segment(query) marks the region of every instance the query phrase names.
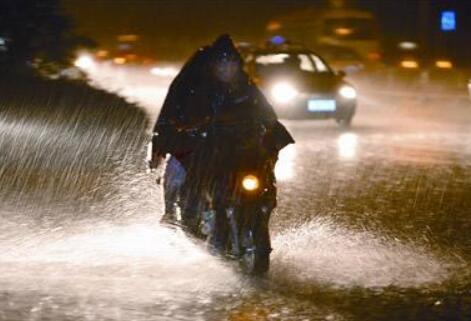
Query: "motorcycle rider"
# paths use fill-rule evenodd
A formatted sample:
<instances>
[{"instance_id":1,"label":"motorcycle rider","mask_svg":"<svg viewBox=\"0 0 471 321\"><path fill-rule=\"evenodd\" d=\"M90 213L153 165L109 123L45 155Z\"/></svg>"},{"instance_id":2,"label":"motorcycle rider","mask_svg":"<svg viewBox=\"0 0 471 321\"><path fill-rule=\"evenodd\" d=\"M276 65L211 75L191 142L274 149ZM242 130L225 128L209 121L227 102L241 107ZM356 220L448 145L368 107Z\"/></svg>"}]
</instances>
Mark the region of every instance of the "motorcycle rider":
<instances>
[{"instance_id":1,"label":"motorcycle rider","mask_svg":"<svg viewBox=\"0 0 471 321\"><path fill-rule=\"evenodd\" d=\"M265 151L267 155L268 170L273 178L270 213L276 205L276 191L274 175L274 168L280 149L295 141L282 124L278 122L276 114L261 92L249 79L243 68L243 60L228 35L221 35L212 45L199 49L185 65L171 85L160 114L154 128L152 159L151 166L156 167L161 159L167 154L171 155L172 166L167 166L168 170L183 170L185 174L184 182L166 185L176 188L179 192L167 191L166 195L179 195L183 224L191 229L196 229L196 214L203 207L202 200L215 189L215 173L224 170L232 156L237 144L250 144ZM166 201L166 207L176 201ZM231 130L216 130L217 127ZM215 199L206 198L209 203Z\"/></svg>"}]
</instances>

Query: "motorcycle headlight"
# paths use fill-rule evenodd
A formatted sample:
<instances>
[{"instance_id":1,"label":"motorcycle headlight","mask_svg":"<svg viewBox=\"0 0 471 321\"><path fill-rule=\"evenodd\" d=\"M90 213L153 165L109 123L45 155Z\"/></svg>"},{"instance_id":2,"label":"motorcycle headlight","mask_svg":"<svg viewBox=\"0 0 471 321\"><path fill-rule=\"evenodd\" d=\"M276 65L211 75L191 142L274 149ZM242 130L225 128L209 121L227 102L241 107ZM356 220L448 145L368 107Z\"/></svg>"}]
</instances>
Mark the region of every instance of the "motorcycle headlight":
<instances>
[{"instance_id":1,"label":"motorcycle headlight","mask_svg":"<svg viewBox=\"0 0 471 321\"><path fill-rule=\"evenodd\" d=\"M282 103L286 103L290 101L296 97L298 93L298 92L295 87L290 84L286 82L282 82L274 85L271 90L271 94L275 102Z\"/></svg>"},{"instance_id":2,"label":"motorcycle headlight","mask_svg":"<svg viewBox=\"0 0 471 321\"><path fill-rule=\"evenodd\" d=\"M339 94L344 98L349 99L355 99L357 96L357 94L356 90L352 87L347 85L343 85L339 90Z\"/></svg>"},{"instance_id":3,"label":"motorcycle headlight","mask_svg":"<svg viewBox=\"0 0 471 321\"><path fill-rule=\"evenodd\" d=\"M259 181L259 180L256 176L252 175L248 175L244 177L242 181L242 186L245 190L249 191L253 191L258 189L260 184Z\"/></svg>"}]
</instances>

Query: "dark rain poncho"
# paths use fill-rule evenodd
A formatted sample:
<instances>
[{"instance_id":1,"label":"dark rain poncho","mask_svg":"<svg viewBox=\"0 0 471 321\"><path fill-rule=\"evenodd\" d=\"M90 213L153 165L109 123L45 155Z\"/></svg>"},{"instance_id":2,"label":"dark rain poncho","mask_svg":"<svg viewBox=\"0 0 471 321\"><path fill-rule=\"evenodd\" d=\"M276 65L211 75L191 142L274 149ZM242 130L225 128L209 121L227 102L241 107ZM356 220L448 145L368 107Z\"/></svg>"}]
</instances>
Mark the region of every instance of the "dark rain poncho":
<instances>
[{"instance_id":1,"label":"dark rain poncho","mask_svg":"<svg viewBox=\"0 0 471 321\"><path fill-rule=\"evenodd\" d=\"M213 156L215 145L224 147L218 151L230 154L239 144L257 144L259 148L265 149L270 156L276 158L278 151L287 145L294 142L291 136L282 124L278 122L277 117L271 106L256 86L250 82L247 75L242 68L243 64L241 57L228 36L222 36L212 45L198 50L182 69L171 85L160 114L154 128L153 153L162 156L168 153L176 157L183 165L188 172L200 167L194 163L208 163ZM218 81L212 73L212 67L220 57L229 57L238 61L240 68L234 80L228 84ZM230 135L226 136L213 128L233 128ZM263 129L263 133L250 131L254 124Z\"/></svg>"}]
</instances>

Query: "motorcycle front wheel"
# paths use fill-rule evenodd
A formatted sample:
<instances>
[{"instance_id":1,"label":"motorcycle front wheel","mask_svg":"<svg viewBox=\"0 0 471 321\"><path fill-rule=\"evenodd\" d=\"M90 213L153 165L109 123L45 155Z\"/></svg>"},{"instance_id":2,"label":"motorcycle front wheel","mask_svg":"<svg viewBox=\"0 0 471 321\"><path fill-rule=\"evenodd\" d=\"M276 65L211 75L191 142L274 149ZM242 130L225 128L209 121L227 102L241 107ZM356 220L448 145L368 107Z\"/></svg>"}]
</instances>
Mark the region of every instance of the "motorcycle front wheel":
<instances>
[{"instance_id":1,"label":"motorcycle front wheel","mask_svg":"<svg viewBox=\"0 0 471 321\"><path fill-rule=\"evenodd\" d=\"M250 275L255 275L259 276L267 273L269 269L270 255L270 249L267 249L265 245L267 240L260 240L265 236L261 235L254 235L253 231L250 229L245 232L243 244L244 249L241 258L240 263L242 270L246 273Z\"/></svg>"}]
</instances>

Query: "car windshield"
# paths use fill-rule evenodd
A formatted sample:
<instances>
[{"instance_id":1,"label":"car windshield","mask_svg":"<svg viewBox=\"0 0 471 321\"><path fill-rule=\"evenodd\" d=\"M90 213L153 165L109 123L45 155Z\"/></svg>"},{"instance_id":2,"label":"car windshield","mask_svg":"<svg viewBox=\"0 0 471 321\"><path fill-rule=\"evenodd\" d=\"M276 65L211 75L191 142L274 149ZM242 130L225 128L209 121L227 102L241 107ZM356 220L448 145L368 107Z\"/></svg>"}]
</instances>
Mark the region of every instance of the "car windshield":
<instances>
[{"instance_id":1,"label":"car windshield","mask_svg":"<svg viewBox=\"0 0 471 321\"><path fill-rule=\"evenodd\" d=\"M295 53L297 54L289 53L275 53L273 54L264 54L256 56L255 61L257 71L261 73L274 72L297 72L320 73L327 73L331 72L330 68L317 56L313 54Z\"/></svg>"}]
</instances>

